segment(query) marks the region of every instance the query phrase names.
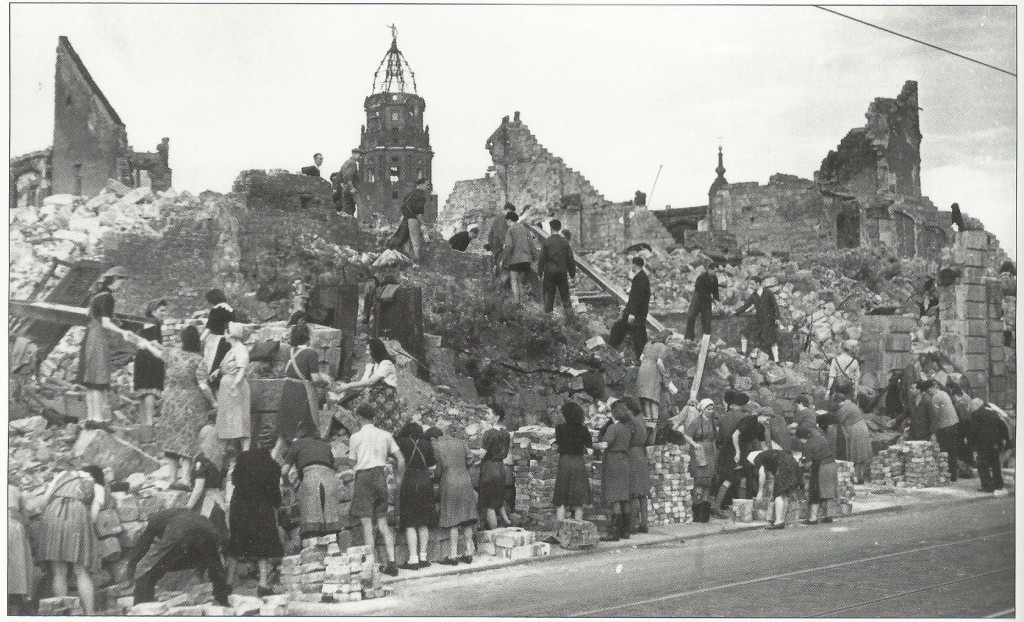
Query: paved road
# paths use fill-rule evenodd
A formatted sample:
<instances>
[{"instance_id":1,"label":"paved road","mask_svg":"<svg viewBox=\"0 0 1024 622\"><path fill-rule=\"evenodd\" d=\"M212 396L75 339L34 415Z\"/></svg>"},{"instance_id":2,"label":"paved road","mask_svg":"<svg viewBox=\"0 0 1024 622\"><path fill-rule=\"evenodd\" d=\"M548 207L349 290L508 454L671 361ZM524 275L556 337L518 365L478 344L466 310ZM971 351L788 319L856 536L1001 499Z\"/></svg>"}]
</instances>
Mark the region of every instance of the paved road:
<instances>
[{"instance_id":1,"label":"paved road","mask_svg":"<svg viewBox=\"0 0 1024 622\"><path fill-rule=\"evenodd\" d=\"M626 617L718 616L741 617L1013 617L1015 567L1014 501L1012 497L898 513L851 518L828 526L797 526L777 532L755 531L636 549L622 548L590 556L546 562L463 576L401 583L392 597L363 603L356 615L539 616Z\"/></svg>"}]
</instances>

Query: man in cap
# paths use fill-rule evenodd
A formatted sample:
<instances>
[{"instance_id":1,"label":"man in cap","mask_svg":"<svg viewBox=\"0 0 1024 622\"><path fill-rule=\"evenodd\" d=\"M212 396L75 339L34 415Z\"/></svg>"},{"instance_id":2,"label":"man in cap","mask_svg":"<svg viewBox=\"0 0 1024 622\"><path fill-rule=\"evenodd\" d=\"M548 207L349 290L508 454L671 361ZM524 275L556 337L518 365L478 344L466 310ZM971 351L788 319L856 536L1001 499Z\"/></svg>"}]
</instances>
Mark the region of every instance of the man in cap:
<instances>
[{"instance_id":1,"label":"man in cap","mask_svg":"<svg viewBox=\"0 0 1024 622\"><path fill-rule=\"evenodd\" d=\"M719 283L715 273L716 265L712 262L697 278L694 285L694 289L689 308L684 338L692 341L695 337L695 325L698 314L700 317L702 334L709 335L711 331L711 325L712 307L715 301L719 301Z\"/></svg>"},{"instance_id":2,"label":"man in cap","mask_svg":"<svg viewBox=\"0 0 1024 622\"><path fill-rule=\"evenodd\" d=\"M636 358L639 361L648 339L647 334L647 318L649 311L651 292L649 277L645 269L645 263L642 257L636 256L631 261L631 286L627 302L623 310L621 320L627 323Z\"/></svg>"},{"instance_id":3,"label":"man in cap","mask_svg":"<svg viewBox=\"0 0 1024 622\"><path fill-rule=\"evenodd\" d=\"M1009 429L1000 415L983 400L979 398L973 398L970 403L970 443L977 455L976 460L981 486L980 490L984 492L992 492L1004 489L1000 461L1000 452L1012 447Z\"/></svg>"},{"instance_id":4,"label":"man in cap","mask_svg":"<svg viewBox=\"0 0 1024 622\"><path fill-rule=\"evenodd\" d=\"M501 263L505 238L509 227L508 221L506 217L509 212L515 213L515 207L511 202L506 202L502 213L494 216L491 220L488 227L487 240L484 248L491 253L492 259L493 276L500 281L506 280L502 275L502 268Z\"/></svg>"}]
</instances>

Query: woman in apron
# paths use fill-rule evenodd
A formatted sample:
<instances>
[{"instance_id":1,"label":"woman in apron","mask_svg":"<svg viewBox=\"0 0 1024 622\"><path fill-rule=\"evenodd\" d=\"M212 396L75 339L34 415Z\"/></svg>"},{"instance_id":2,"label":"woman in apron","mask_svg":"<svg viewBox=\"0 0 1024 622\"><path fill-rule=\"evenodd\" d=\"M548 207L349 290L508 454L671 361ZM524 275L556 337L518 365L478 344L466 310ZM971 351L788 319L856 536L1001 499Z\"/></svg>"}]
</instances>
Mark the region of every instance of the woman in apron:
<instances>
[{"instance_id":1,"label":"woman in apron","mask_svg":"<svg viewBox=\"0 0 1024 622\"><path fill-rule=\"evenodd\" d=\"M164 389L165 379L165 367L163 361L146 349L141 347L136 353L133 365L133 387L140 399L140 422L144 425L153 425L157 400ZM161 299L148 302L143 314L149 321L139 333L139 337L162 345L162 322L166 316L167 306L166 300Z\"/></svg>"},{"instance_id":2,"label":"woman in apron","mask_svg":"<svg viewBox=\"0 0 1024 622\"><path fill-rule=\"evenodd\" d=\"M409 558L406 563L398 568L410 570L417 570L431 565L428 559L429 527L438 521L436 509L433 482L429 471L436 463L431 442L425 439L422 427L418 423L408 422L396 436L396 442L405 460L406 467L401 484L398 503L399 517L399 527L405 530Z\"/></svg>"},{"instance_id":3,"label":"woman in apron","mask_svg":"<svg viewBox=\"0 0 1024 622\"><path fill-rule=\"evenodd\" d=\"M226 339L230 349L223 359L217 373L219 378L218 388L216 394L216 427L219 438L238 450L248 450L251 433L250 392L247 378L247 369L249 361L248 351L243 342L245 328L240 324L233 322L229 326Z\"/></svg>"},{"instance_id":4,"label":"woman in apron","mask_svg":"<svg viewBox=\"0 0 1024 622\"><path fill-rule=\"evenodd\" d=\"M48 488L43 498L44 510L42 516L39 550L39 559L51 565L53 596L64 597L68 595L67 575L69 569L74 568L77 590L86 616L95 613L93 572L97 567L97 540L93 523L105 500L104 491L93 479L90 474L79 471L66 471L58 474Z\"/></svg>"},{"instance_id":5,"label":"woman in apron","mask_svg":"<svg viewBox=\"0 0 1024 622\"><path fill-rule=\"evenodd\" d=\"M278 414L277 431L278 437L286 444L297 438L322 436L318 420L320 409L320 401L314 383L329 383L328 375L320 373L320 363L318 353L309 347L310 331L309 327L303 320L292 326L290 336L291 354L286 369L286 378L282 392Z\"/></svg>"},{"instance_id":6,"label":"woman in apron","mask_svg":"<svg viewBox=\"0 0 1024 622\"><path fill-rule=\"evenodd\" d=\"M716 442L718 431L714 415L714 402L710 399L705 398L697 405L698 415L685 424L684 437L690 447L690 456L689 469L694 481L694 486L692 491L694 520L698 522L709 522L711 513L710 497L717 461L717 447Z\"/></svg>"},{"instance_id":7,"label":"woman in apron","mask_svg":"<svg viewBox=\"0 0 1024 622\"><path fill-rule=\"evenodd\" d=\"M394 433L400 428L403 419L398 394L398 375L394 360L381 339L373 338L368 341L368 352L372 361L367 367L361 380L339 385L341 390L363 389L359 402L371 405L378 416L376 425L383 430Z\"/></svg>"}]
</instances>

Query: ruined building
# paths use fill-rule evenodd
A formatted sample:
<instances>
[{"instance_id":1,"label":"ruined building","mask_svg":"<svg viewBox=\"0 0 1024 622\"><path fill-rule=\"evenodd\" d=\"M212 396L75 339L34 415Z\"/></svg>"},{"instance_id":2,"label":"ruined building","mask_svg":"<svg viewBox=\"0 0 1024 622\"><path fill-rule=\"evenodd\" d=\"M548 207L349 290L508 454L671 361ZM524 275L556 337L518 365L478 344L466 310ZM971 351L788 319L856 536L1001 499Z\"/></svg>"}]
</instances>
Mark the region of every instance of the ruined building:
<instances>
[{"instance_id":1,"label":"ruined building","mask_svg":"<svg viewBox=\"0 0 1024 622\"><path fill-rule=\"evenodd\" d=\"M156 191L171 188L172 175L168 159L169 139L164 138L154 152L137 152L128 143L126 126L95 81L66 36L60 36L56 56L53 147L14 158L10 161L11 206L38 205L45 197L53 194L94 195L101 191L110 178L132 187L151 186Z\"/></svg>"},{"instance_id":2,"label":"ruined building","mask_svg":"<svg viewBox=\"0 0 1024 622\"><path fill-rule=\"evenodd\" d=\"M506 118L485 143L494 163L484 178L457 182L441 213L440 223L457 227L484 221L508 200L521 209L536 207L559 217L573 233L575 243L584 250L624 248L637 242L697 246L714 253L784 251L797 255L824 250L885 243L904 257L933 257L952 242L951 214L939 209L921 194L921 139L916 81L907 81L896 98L878 98L868 107L866 126L851 130L834 151L828 153L812 180L782 173L772 175L766 185L755 182L730 183L726 178L723 154L719 147L717 175L708 189L708 205L655 211L627 202L608 201L580 174L544 148L515 113L513 120Z\"/></svg>"},{"instance_id":3,"label":"ruined building","mask_svg":"<svg viewBox=\"0 0 1024 622\"><path fill-rule=\"evenodd\" d=\"M417 180L430 179L433 153L430 146L429 126L424 127L425 100L418 95L414 74L397 45L394 30L392 44L374 75L373 93L365 99L366 125L361 128L361 137L358 152L362 171L357 202L360 206L360 217L369 220L375 214L390 220L398 219L401 202L414 188ZM432 223L437 217L437 196L430 196L424 218Z\"/></svg>"}]
</instances>

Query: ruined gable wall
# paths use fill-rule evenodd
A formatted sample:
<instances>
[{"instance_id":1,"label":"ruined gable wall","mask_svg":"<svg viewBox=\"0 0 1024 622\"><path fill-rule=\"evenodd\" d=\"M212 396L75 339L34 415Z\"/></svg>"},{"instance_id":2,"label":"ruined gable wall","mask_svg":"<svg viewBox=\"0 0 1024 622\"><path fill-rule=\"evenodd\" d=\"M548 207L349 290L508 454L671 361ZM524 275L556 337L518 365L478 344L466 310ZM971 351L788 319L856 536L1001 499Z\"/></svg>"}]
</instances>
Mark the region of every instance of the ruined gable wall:
<instances>
[{"instance_id":1,"label":"ruined gable wall","mask_svg":"<svg viewBox=\"0 0 1024 622\"><path fill-rule=\"evenodd\" d=\"M820 193L813 182L792 176L776 174L764 186L754 183L731 184L717 191L713 197L710 208L713 228L720 229L723 222L727 224L726 230L735 235L740 249L767 252L782 250L796 255L836 247L836 210Z\"/></svg>"},{"instance_id":2,"label":"ruined gable wall","mask_svg":"<svg viewBox=\"0 0 1024 622\"><path fill-rule=\"evenodd\" d=\"M55 82L55 115L52 166L53 194L71 194L93 196L101 191L110 177L131 185L127 156L128 148L125 126L99 90L66 39L62 37L58 43ZM77 179L81 179L80 189Z\"/></svg>"},{"instance_id":3,"label":"ruined gable wall","mask_svg":"<svg viewBox=\"0 0 1024 622\"><path fill-rule=\"evenodd\" d=\"M457 181L454 187L438 217L438 223L440 227L452 226L459 230L473 223L480 224L482 233L486 234L486 225L494 215L500 214L504 203L496 178L489 176L478 179Z\"/></svg>"}]
</instances>

